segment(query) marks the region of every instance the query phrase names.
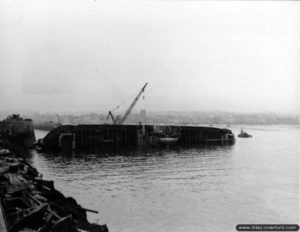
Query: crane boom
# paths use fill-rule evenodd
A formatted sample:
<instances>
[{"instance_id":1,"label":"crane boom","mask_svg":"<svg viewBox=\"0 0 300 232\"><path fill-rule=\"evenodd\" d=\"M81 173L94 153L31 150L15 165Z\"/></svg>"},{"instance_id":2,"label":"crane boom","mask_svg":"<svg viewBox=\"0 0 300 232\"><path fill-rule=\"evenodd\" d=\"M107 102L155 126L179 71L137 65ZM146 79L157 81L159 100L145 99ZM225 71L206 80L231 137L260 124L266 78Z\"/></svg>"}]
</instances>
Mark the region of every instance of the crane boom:
<instances>
[{"instance_id":1,"label":"crane boom","mask_svg":"<svg viewBox=\"0 0 300 232\"><path fill-rule=\"evenodd\" d=\"M107 116L104 121L104 124L108 124L109 122L109 118L111 118L113 124L117 124L117 121L114 117L111 111L110 110Z\"/></svg>"},{"instance_id":2,"label":"crane boom","mask_svg":"<svg viewBox=\"0 0 300 232\"><path fill-rule=\"evenodd\" d=\"M144 86L143 86L141 90L135 98L127 110L124 115L120 120L118 123L119 124L123 124L124 122L127 118L136 104L142 94L148 83L146 82Z\"/></svg>"},{"instance_id":3,"label":"crane boom","mask_svg":"<svg viewBox=\"0 0 300 232\"><path fill-rule=\"evenodd\" d=\"M109 115L111 118L113 122L113 124L116 124L116 120L113 115L111 111L109 111Z\"/></svg>"}]
</instances>

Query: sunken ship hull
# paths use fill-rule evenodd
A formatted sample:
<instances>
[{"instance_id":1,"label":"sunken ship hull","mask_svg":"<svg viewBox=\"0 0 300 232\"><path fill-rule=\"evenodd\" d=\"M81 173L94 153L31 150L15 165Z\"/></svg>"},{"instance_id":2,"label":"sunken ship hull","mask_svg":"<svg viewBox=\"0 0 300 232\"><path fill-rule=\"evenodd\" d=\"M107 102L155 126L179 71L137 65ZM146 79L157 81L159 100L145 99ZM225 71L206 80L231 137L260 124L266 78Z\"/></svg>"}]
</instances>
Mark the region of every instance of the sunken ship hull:
<instances>
[{"instance_id":1,"label":"sunken ship hull","mask_svg":"<svg viewBox=\"0 0 300 232\"><path fill-rule=\"evenodd\" d=\"M230 130L226 129L207 127L189 126L159 125L117 125L99 124L97 125L66 125L60 126L50 131L40 142L40 144L44 150L92 150L103 151L115 149L121 149L145 147L146 148L152 145L152 141L155 140L154 134L158 131L163 131L167 134L177 134L178 138L176 141L176 145L186 147L208 144L232 144L236 141L234 135Z\"/></svg>"}]
</instances>

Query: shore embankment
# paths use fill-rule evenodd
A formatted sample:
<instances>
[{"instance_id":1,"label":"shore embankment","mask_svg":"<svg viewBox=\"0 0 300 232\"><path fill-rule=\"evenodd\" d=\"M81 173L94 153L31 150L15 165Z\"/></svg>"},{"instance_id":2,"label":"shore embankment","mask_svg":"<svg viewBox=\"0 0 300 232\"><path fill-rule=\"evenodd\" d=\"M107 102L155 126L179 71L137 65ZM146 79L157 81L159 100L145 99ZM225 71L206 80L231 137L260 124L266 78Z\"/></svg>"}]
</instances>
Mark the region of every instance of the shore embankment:
<instances>
[{"instance_id":1,"label":"shore embankment","mask_svg":"<svg viewBox=\"0 0 300 232\"><path fill-rule=\"evenodd\" d=\"M86 209L79 205L73 197L66 197L59 191L54 188L54 181L44 180L39 172L23 158L18 158L11 150L0 146L0 230L6 232L29 231L50 232L54 231L75 232L81 231L92 232L108 232L107 226L90 223L87 219L87 212L99 213L95 210Z\"/></svg>"}]
</instances>

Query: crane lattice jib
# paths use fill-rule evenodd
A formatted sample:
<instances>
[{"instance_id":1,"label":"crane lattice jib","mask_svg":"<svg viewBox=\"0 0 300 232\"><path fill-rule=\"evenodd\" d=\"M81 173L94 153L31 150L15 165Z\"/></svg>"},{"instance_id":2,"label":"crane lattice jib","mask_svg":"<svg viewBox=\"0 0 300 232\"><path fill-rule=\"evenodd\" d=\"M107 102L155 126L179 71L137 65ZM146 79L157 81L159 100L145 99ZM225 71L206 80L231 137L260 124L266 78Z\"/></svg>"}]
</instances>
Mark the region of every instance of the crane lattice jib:
<instances>
[{"instance_id":1,"label":"crane lattice jib","mask_svg":"<svg viewBox=\"0 0 300 232\"><path fill-rule=\"evenodd\" d=\"M123 124L123 123L127 118L136 104L142 94L148 83L145 83L145 84L141 90L135 98L133 102L132 102L130 106L127 110L122 118L120 119L119 124Z\"/></svg>"}]
</instances>

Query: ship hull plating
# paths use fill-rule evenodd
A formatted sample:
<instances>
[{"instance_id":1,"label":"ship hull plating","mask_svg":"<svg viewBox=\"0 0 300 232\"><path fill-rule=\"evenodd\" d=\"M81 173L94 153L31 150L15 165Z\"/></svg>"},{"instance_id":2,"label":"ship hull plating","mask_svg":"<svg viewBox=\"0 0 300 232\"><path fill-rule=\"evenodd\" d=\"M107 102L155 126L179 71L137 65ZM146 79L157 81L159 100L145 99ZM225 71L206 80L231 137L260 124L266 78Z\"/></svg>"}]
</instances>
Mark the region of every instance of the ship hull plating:
<instances>
[{"instance_id":1,"label":"ship hull plating","mask_svg":"<svg viewBox=\"0 0 300 232\"><path fill-rule=\"evenodd\" d=\"M84 125L79 125L75 126L71 125L64 125L56 128L49 132L41 142L41 144L45 150L92 150L103 151L115 149L123 149L143 147L147 148L152 146L153 136L157 132L171 135L175 133L177 137L175 145L185 147L210 144L233 144L235 140L233 133L229 129L224 129L208 127L164 125Z\"/></svg>"}]
</instances>

